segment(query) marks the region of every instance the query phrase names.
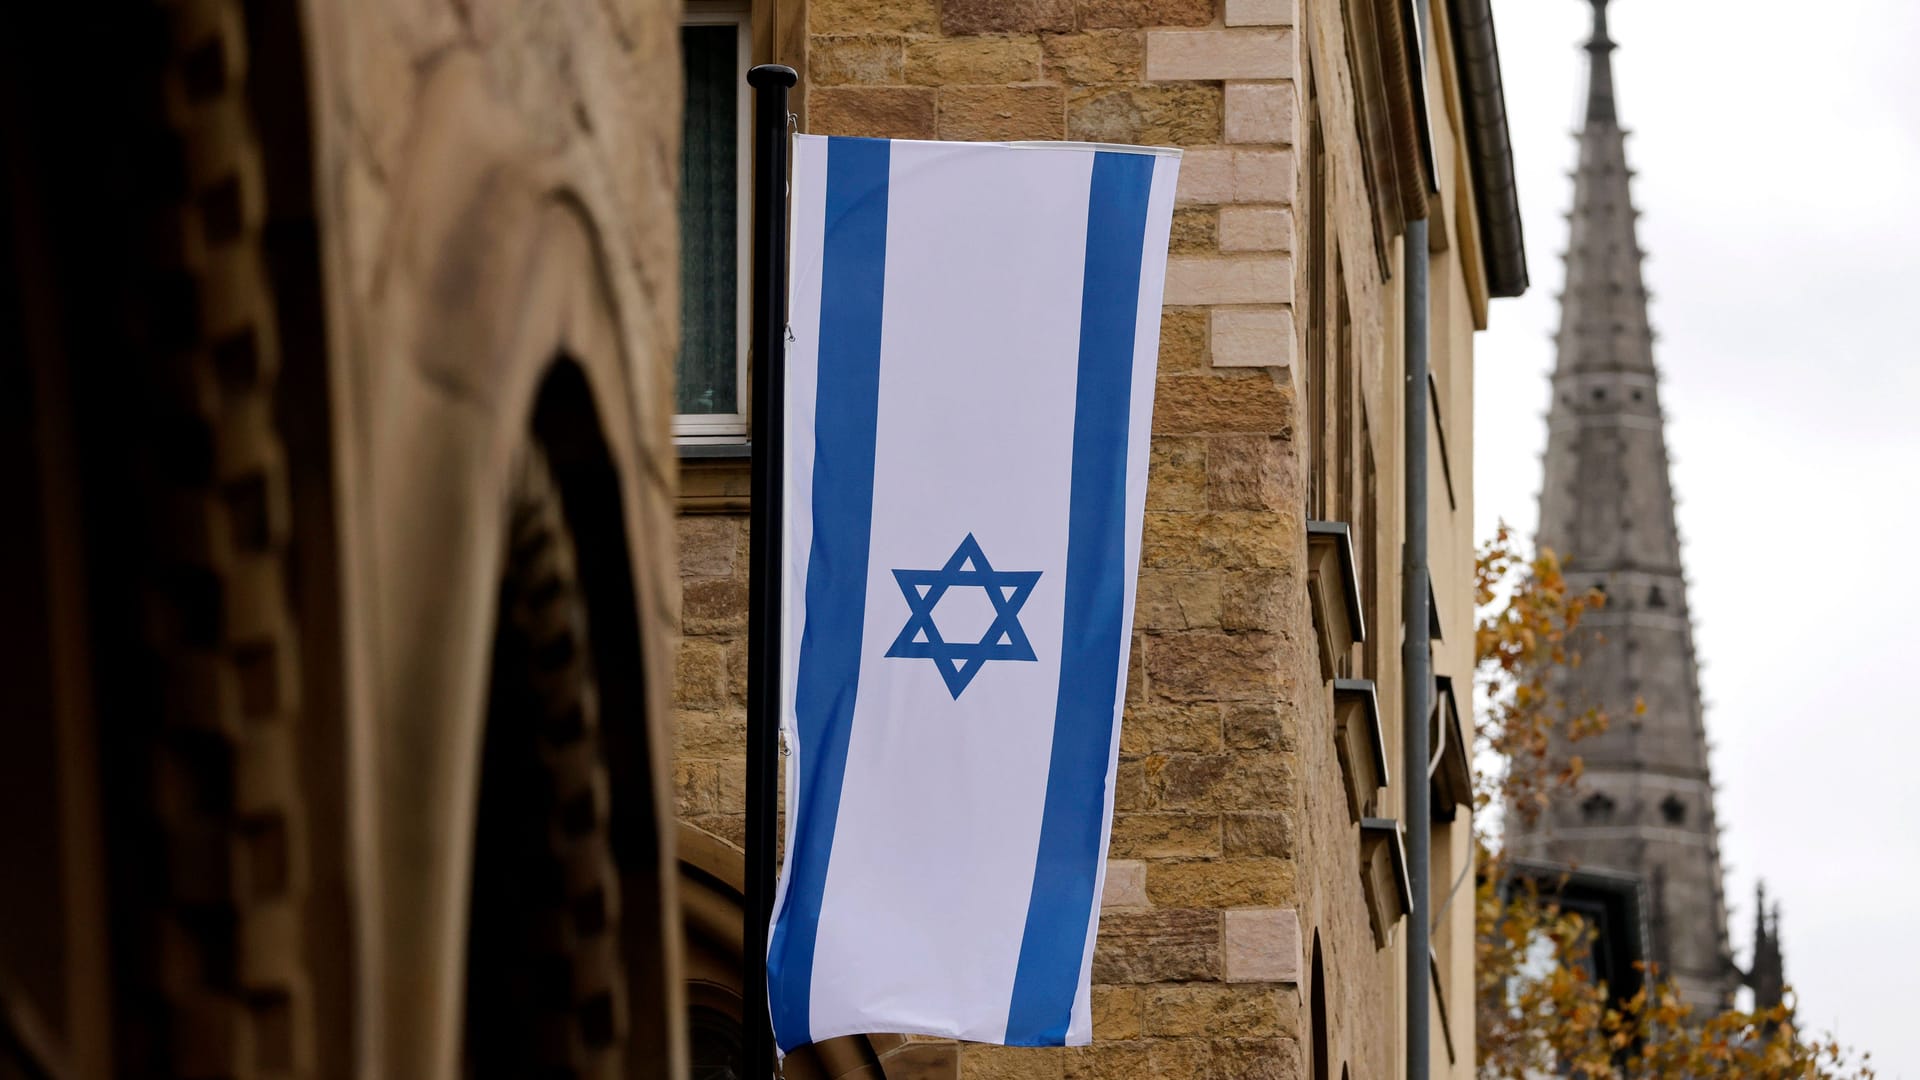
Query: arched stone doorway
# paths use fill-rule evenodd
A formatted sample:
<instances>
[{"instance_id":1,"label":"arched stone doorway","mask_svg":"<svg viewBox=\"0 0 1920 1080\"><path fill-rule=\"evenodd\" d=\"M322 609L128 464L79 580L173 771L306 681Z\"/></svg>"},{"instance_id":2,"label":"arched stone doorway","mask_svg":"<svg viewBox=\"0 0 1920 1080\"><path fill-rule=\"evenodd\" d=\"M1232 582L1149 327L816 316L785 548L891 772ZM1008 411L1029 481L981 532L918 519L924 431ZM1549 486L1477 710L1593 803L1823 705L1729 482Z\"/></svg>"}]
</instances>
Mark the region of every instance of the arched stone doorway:
<instances>
[{"instance_id":1,"label":"arched stone doorway","mask_svg":"<svg viewBox=\"0 0 1920 1080\"><path fill-rule=\"evenodd\" d=\"M530 450L545 463L543 512L564 517L581 600L569 615L596 661L601 765L568 770L558 830L586 823L619 879L565 892L576 929L617 912L619 945L591 960L619 992L567 991L576 1006L625 1013L625 1076L680 1078L685 1058L668 755L672 572L670 394L674 186L651 164L669 158L678 115L632 102L673 100L672 10L509 2L476 17L470 5L144 0L112 6L28 5L0 49L0 448L0 496L14 513L0 548L0 593L44 588L0 611L1 669L28 718L0 729L0 879L31 883L0 896L0 1076L459 1077L477 819L526 823L540 798L487 799L483 744L494 719L555 720L491 706L497 600L504 577L540 586L508 549L514 510L527 505Z\"/></svg>"},{"instance_id":2,"label":"arched stone doorway","mask_svg":"<svg viewBox=\"0 0 1920 1080\"><path fill-rule=\"evenodd\" d=\"M725 841L684 822L679 826L680 896L685 928L684 950L690 1042L691 1080L737 1080L742 1043L741 1013L744 865L743 853ZM848 1036L805 1047L784 1059L785 1080L885 1080L876 1041L898 1044L898 1036Z\"/></svg>"}]
</instances>

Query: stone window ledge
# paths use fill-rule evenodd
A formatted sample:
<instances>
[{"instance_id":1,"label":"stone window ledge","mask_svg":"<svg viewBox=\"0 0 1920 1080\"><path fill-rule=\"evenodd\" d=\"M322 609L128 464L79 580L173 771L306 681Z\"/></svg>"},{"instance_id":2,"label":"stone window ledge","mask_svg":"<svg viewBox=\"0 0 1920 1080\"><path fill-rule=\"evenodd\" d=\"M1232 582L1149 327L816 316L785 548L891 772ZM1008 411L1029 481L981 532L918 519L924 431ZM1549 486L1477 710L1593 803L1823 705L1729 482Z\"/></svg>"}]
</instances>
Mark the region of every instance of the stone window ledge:
<instances>
[{"instance_id":1,"label":"stone window ledge","mask_svg":"<svg viewBox=\"0 0 1920 1080\"><path fill-rule=\"evenodd\" d=\"M1371 680L1335 679L1333 683L1336 746L1351 820L1357 823L1373 811L1380 789L1390 782L1388 765L1375 685Z\"/></svg>"},{"instance_id":2,"label":"stone window ledge","mask_svg":"<svg viewBox=\"0 0 1920 1080\"><path fill-rule=\"evenodd\" d=\"M1361 876L1372 929L1377 947L1384 948L1390 943L1392 931L1412 907L1412 894L1399 822L1385 818L1364 818L1361 823Z\"/></svg>"},{"instance_id":3,"label":"stone window ledge","mask_svg":"<svg viewBox=\"0 0 1920 1080\"><path fill-rule=\"evenodd\" d=\"M1323 679L1333 679L1338 673L1337 659L1350 656L1353 644L1365 642L1366 632L1354 546L1350 528L1345 522L1311 521L1307 522L1310 599L1313 621L1318 640Z\"/></svg>"},{"instance_id":4,"label":"stone window ledge","mask_svg":"<svg viewBox=\"0 0 1920 1080\"><path fill-rule=\"evenodd\" d=\"M1474 797L1470 762L1471 752L1458 708L1452 677L1441 675L1435 678L1432 746L1438 749L1429 771L1432 820L1443 823L1453 822L1462 806L1471 812Z\"/></svg>"},{"instance_id":5,"label":"stone window ledge","mask_svg":"<svg viewBox=\"0 0 1920 1080\"><path fill-rule=\"evenodd\" d=\"M680 478L678 508L683 514L745 514L750 507L751 444L737 442L681 443L676 446Z\"/></svg>"}]
</instances>

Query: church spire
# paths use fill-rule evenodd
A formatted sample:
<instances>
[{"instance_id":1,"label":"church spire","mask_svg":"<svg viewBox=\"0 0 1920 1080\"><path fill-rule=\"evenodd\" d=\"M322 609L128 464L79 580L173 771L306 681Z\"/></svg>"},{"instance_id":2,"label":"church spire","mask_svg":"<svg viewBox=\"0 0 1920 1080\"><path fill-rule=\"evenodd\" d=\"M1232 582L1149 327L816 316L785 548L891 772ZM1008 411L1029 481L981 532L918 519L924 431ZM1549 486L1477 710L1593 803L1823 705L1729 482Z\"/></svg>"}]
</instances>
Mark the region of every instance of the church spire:
<instances>
[{"instance_id":1,"label":"church spire","mask_svg":"<svg viewBox=\"0 0 1920 1080\"><path fill-rule=\"evenodd\" d=\"M1537 543L1564 557L1570 587L1604 589L1605 607L1586 616L1576 644L1582 663L1555 674L1555 696L1575 711L1597 705L1613 718L1608 731L1561 751L1584 760L1582 789L1556 800L1536 826L1516 830L1517 855L1636 874L1646 884L1652 960L1693 1005L1710 1014L1728 1006L1740 979L1730 948L1711 777L1648 309L1625 144L1618 116L1606 0L1593 0L1594 30L1585 47L1590 67L1565 270Z\"/></svg>"},{"instance_id":2,"label":"church spire","mask_svg":"<svg viewBox=\"0 0 1920 1080\"><path fill-rule=\"evenodd\" d=\"M1594 9L1593 32L1585 47L1589 55L1589 79L1586 118L1589 127L1596 123L1617 124L1611 56L1616 46L1608 34L1607 21L1607 0L1592 0Z\"/></svg>"},{"instance_id":3,"label":"church spire","mask_svg":"<svg viewBox=\"0 0 1920 1080\"><path fill-rule=\"evenodd\" d=\"M1769 912L1764 880L1756 885L1756 921L1753 951L1746 982L1754 995L1755 1011L1770 1009L1783 1003L1786 984L1782 946L1779 934L1779 907L1777 903Z\"/></svg>"}]
</instances>

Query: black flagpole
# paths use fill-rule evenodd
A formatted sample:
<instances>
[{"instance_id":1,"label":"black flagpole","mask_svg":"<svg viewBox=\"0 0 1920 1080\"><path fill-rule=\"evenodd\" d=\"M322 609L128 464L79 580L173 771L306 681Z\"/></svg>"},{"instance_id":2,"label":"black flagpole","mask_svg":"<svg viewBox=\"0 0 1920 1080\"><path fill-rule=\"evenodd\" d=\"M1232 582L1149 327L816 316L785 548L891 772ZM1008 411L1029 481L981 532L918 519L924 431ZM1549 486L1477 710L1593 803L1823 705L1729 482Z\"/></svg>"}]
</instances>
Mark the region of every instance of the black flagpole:
<instances>
[{"instance_id":1,"label":"black flagpole","mask_svg":"<svg viewBox=\"0 0 1920 1080\"><path fill-rule=\"evenodd\" d=\"M774 1046L769 1020L766 972L769 921L775 884L775 837L780 699L781 645L780 546L782 511L784 381L786 360L788 92L798 81L794 69L779 65L758 65L746 74L756 100L753 135L753 246L752 251L750 548L748 638L749 661L746 742L744 960L743 968L744 1074L747 1080L765 1080L775 1074Z\"/></svg>"}]
</instances>

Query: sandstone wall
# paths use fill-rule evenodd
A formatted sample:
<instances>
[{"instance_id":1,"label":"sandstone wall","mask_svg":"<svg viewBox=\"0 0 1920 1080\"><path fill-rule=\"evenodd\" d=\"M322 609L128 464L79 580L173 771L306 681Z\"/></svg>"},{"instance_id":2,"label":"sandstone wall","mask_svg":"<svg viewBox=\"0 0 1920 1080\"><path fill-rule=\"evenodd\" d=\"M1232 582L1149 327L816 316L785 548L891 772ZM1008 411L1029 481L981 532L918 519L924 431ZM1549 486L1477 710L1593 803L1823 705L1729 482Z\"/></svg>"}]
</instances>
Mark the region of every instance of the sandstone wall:
<instances>
[{"instance_id":1,"label":"sandstone wall","mask_svg":"<svg viewBox=\"0 0 1920 1080\"><path fill-rule=\"evenodd\" d=\"M1307 78L1310 64L1328 157L1327 217L1344 265L1357 389L1379 482L1370 513L1377 551L1367 601L1377 679L1393 774L1399 773L1398 611L1400 352L1395 240L1377 243L1341 4L1282 0L809 0L804 49L781 56L804 73L803 131L929 139L1058 139L1175 145L1185 149L1168 274L1142 563L1108 880L1094 970L1094 1046L1065 1051L910 1043L889 1057L905 1075L980 1078L1309 1076L1308 967L1316 938L1326 964L1330 1076L1390 1077L1400 1068L1401 939L1377 948L1360 890L1358 829L1349 820L1306 593L1306 415L1299 361L1307 333L1305 289L1312 244L1303 210ZM680 522L686 639L678 672L680 812L696 825L737 842L741 834L746 530L742 504L708 500ZM1448 611L1450 640L1470 642L1464 605ZM1457 598L1465 566L1448 566L1444 595ZM1456 483L1470 486L1470 461L1455 454ZM1398 813L1397 787L1381 812Z\"/></svg>"}]
</instances>

